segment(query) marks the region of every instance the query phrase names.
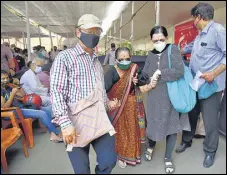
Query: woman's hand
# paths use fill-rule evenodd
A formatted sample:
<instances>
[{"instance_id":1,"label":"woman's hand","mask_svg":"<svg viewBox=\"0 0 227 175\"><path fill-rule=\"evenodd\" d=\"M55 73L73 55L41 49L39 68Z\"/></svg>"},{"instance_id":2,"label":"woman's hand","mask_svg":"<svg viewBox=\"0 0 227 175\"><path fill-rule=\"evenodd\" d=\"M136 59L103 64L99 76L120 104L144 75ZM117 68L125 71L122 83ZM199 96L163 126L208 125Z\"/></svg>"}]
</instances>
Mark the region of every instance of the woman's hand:
<instances>
[{"instance_id":1,"label":"woman's hand","mask_svg":"<svg viewBox=\"0 0 227 175\"><path fill-rule=\"evenodd\" d=\"M18 87L14 87L12 90L12 94L15 96L17 92L18 92L20 88Z\"/></svg>"},{"instance_id":2,"label":"woman's hand","mask_svg":"<svg viewBox=\"0 0 227 175\"><path fill-rule=\"evenodd\" d=\"M149 84L147 85L152 88L152 89L156 87L158 80L159 76L156 75L150 78L151 80Z\"/></svg>"},{"instance_id":3,"label":"woman's hand","mask_svg":"<svg viewBox=\"0 0 227 175\"><path fill-rule=\"evenodd\" d=\"M14 85L19 86L20 84L20 82L18 78L13 78L13 83Z\"/></svg>"},{"instance_id":4,"label":"woman's hand","mask_svg":"<svg viewBox=\"0 0 227 175\"><path fill-rule=\"evenodd\" d=\"M138 74L137 72L135 76L132 75L132 81L135 86L138 82Z\"/></svg>"},{"instance_id":5,"label":"woman's hand","mask_svg":"<svg viewBox=\"0 0 227 175\"><path fill-rule=\"evenodd\" d=\"M143 86L141 86L139 87L141 92L144 93L145 93L151 90L156 87L158 81L158 77L160 76L154 76L149 78L151 79L150 83Z\"/></svg>"}]
</instances>

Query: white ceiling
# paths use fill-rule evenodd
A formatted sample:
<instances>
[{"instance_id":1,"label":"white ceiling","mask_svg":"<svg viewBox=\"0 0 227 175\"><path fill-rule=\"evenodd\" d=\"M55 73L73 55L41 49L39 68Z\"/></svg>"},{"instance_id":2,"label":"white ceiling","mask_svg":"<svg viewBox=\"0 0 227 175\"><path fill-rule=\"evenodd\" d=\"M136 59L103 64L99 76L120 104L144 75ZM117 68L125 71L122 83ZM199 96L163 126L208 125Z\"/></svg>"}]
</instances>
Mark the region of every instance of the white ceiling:
<instances>
[{"instance_id":1,"label":"white ceiling","mask_svg":"<svg viewBox=\"0 0 227 175\"><path fill-rule=\"evenodd\" d=\"M162 25L168 28L183 21L187 20L191 17L190 12L193 7L201 1L160 1L160 25ZM140 39L149 35L151 29L155 24L155 2L153 1L147 1L149 2L138 12L134 19L134 39L136 40ZM131 33L131 23L129 23L123 28L122 33L122 37L126 39L130 39ZM124 11L123 16L123 24L124 24L130 20L131 14L131 2L128 6L128 8ZM212 5L216 9L227 6L226 5L226 1L209 1L208 3ZM144 3L148 2L146 1L135 1L135 13ZM116 23L116 26L120 26L120 19L118 19ZM119 32L117 32L116 36L118 37L120 36ZM113 27L111 33L113 34L114 32Z\"/></svg>"},{"instance_id":2,"label":"white ceiling","mask_svg":"<svg viewBox=\"0 0 227 175\"><path fill-rule=\"evenodd\" d=\"M102 20L103 20L106 15L106 10L113 1L28 1L29 10L28 11L30 19L31 19L40 24L45 28L51 31L64 37L67 37L67 32L70 37L74 37L73 33L75 25L76 25L78 20L82 15L87 13L91 13L95 15ZM12 8L25 16L26 12L25 7L25 1L1 1L1 22L2 20L1 26L6 32L7 26L3 28L4 25L9 25L24 27L26 32L26 23L22 21L16 16L7 10L2 4L4 4ZM37 33L38 29L35 31L31 30L31 32ZM12 28L10 31L15 29ZM14 30L18 30L17 28Z\"/></svg>"},{"instance_id":3,"label":"white ceiling","mask_svg":"<svg viewBox=\"0 0 227 175\"><path fill-rule=\"evenodd\" d=\"M40 24L47 29L66 38L68 33L69 37L74 37L74 28L80 16L87 13L91 13L97 16L102 20L106 17L107 11L109 7L113 1L28 1L29 9L29 14L30 18ZM200 1L160 1L160 24L167 27L172 26L180 22L187 20L190 16L190 10ZM1 1L1 31L3 36L7 34L2 32L7 32L9 36L18 36L22 31L26 31L26 23L18 17L12 13L7 10L2 4L5 4L25 15L25 1ZM140 39L149 35L150 29L154 26L155 22L155 5L154 1L135 1L135 13L144 3L148 2L136 15L134 19L134 39L136 40ZM123 24L127 23L130 20L132 12L131 11L131 2L123 12ZM126 39L130 39L131 33L131 23L129 23L123 27L122 32L122 38ZM226 6L226 1L209 1L210 4L213 5L215 9L220 8ZM38 29L34 27L31 27L31 33L33 37L38 35ZM116 33L116 37L119 37L120 17L116 22L116 28L118 32ZM113 26L111 32L114 33Z\"/></svg>"},{"instance_id":4,"label":"white ceiling","mask_svg":"<svg viewBox=\"0 0 227 175\"><path fill-rule=\"evenodd\" d=\"M4 7L2 5L2 1L1 4L1 36L5 37L3 38L8 38L8 36L17 37L23 37L22 32L26 31L26 22L24 21L19 17L9 11ZM37 37L38 35L38 30L36 27L32 26L30 26L31 37ZM47 36L41 33L41 36L43 37ZM25 36L26 38L26 34L25 32Z\"/></svg>"}]
</instances>

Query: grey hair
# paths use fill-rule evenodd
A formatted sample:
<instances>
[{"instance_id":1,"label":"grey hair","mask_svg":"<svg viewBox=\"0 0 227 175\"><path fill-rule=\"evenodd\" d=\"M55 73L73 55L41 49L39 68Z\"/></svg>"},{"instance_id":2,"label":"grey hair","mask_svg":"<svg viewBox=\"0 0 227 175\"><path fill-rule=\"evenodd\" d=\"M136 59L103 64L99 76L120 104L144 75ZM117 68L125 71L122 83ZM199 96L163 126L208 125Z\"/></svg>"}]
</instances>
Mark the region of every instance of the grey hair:
<instances>
[{"instance_id":1,"label":"grey hair","mask_svg":"<svg viewBox=\"0 0 227 175\"><path fill-rule=\"evenodd\" d=\"M212 20L214 17L214 10L213 6L209 5L211 4L205 3L200 3L198 4L194 7L192 8L191 13L192 16L196 17L200 15L201 18L206 21L208 20Z\"/></svg>"}]
</instances>

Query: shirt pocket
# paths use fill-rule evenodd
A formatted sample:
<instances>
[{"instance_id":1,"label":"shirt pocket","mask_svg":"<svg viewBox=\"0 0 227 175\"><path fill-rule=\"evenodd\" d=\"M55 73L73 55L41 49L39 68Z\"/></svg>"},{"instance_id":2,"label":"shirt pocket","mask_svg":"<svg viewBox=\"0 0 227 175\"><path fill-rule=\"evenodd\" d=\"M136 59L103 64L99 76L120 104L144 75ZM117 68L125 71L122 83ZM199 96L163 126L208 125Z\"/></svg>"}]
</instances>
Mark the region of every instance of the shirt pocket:
<instances>
[{"instance_id":1,"label":"shirt pocket","mask_svg":"<svg viewBox=\"0 0 227 175\"><path fill-rule=\"evenodd\" d=\"M211 55L215 52L216 52L215 41L213 38L214 37L208 38L208 36L199 41L197 45L196 44L197 50L196 54L199 58L203 59L207 59L211 56L208 55L212 54Z\"/></svg>"},{"instance_id":2,"label":"shirt pocket","mask_svg":"<svg viewBox=\"0 0 227 175\"><path fill-rule=\"evenodd\" d=\"M201 46L201 42L198 48L198 50L196 54L199 58L204 59L206 59L208 52L209 54L210 49L208 45L204 46Z\"/></svg>"}]
</instances>

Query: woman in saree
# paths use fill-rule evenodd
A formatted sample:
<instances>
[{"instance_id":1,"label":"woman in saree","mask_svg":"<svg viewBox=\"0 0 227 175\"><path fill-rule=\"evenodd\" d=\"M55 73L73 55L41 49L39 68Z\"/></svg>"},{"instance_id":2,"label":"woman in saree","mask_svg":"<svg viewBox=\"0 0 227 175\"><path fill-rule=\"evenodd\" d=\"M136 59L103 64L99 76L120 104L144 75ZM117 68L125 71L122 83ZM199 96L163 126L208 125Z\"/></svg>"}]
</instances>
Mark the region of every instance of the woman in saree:
<instances>
[{"instance_id":1,"label":"woman in saree","mask_svg":"<svg viewBox=\"0 0 227 175\"><path fill-rule=\"evenodd\" d=\"M121 104L119 108L109 111L108 114L117 133L116 136L116 143L115 147L118 157L118 164L121 168L125 168L129 164L134 166L141 161L141 143L145 143L145 115L142 97L140 92L132 82L133 75L137 75L138 68L136 64L131 63L131 56L130 51L127 47L122 47L117 49L115 54L116 60L116 65L108 69L104 77L105 79L105 86L109 100L114 100L116 97L120 102Z\"/></svg>"}]
</instances>

